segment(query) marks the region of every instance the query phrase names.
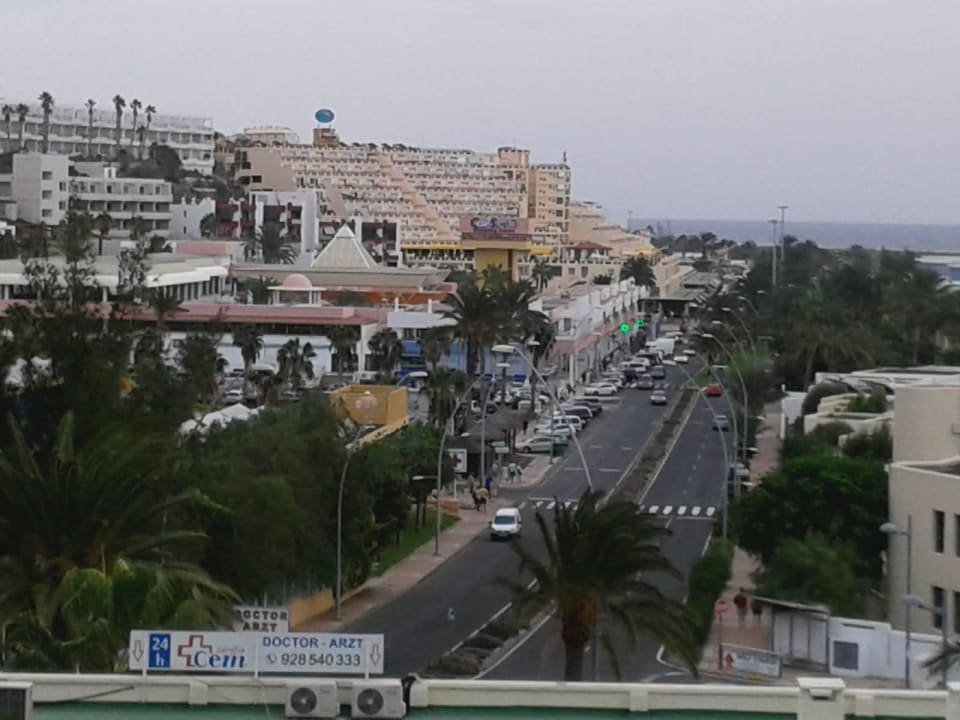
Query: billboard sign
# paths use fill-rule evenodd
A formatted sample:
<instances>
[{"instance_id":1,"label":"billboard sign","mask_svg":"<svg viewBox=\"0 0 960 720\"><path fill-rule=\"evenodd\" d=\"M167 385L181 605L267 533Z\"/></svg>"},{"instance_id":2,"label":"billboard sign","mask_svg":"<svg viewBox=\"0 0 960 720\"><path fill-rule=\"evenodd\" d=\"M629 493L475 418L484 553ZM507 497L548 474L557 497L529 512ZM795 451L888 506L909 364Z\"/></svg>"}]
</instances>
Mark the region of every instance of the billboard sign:
<instances>
[{"instance_id":1,"label":"billboard sign","mask_svg":"<svg viewBox=\"0 0 960 720\"><path fill-rule=\"evenodd\" d=\"M207 672L257 674L261 673L308 674L382 674L384 663L384 636L379 634L279 633L135 630L130 634L129 665L131 670L151 672L202 673Z\"/></svg>"},{"instance_id":2,"label":"billboard sign","mask_svg":"<svg viewBox=\"0 0 960 720\"><path fill-rule=\"evenodd\" d=\"M332 110L324 108L325 109L320 109L315 112L314 118L318 123L325 124L333 122L335 115Z\"/></svg>"},{"instance_id":3,"label":"billboard sign","mask_svg":"<svg viewBox=\"0 0 960 720\"><path fill-rule=\"evenodd\" d=\"M469 215L461 217L460 228L462 234L473 236L497 236L524 235L529 234L528 220L509 216L483 215Z\"/></svg>"},{"instance_id":4,"label":"billboard sign","mask_svg":"<svg viewBox=\"0 0 960 720\"><path fill-rule=\"evenodd\" d=\"M239 618L234 624L234 630L238 632L262 632L285 633L289 632L289 609L282 607L237 606L236 610Z\"/></svg>"},{"instance_id":5,"label":"billboard sign","mask_svg":"<svg viewBox=\"0 0 960 720\"><path fill-rule=\"evenodd\" d=\"M467 471L467 450L464 448L448 448L447 453L450 458L452 464L455 471L460 474L465 474Z\"/></svg>"}]
</instances>

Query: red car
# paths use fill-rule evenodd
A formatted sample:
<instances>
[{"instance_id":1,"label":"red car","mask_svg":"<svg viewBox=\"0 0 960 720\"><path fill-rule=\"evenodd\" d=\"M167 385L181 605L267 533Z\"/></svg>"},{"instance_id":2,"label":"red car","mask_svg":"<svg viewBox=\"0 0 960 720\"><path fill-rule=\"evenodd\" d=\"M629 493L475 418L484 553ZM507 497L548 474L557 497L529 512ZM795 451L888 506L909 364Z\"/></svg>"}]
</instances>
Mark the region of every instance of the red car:
<instances>
[{"instance_id":1,"label":"red car","mask_svg":"<svg viewBox=\"0 0 960 720\"><path fill-rule=\"evenodd\" d=\"M721 397L723 394L723 389L721 385L714 383L706 386L704 390L704 395L708 397Z\"/></svg>"}]
</instances>

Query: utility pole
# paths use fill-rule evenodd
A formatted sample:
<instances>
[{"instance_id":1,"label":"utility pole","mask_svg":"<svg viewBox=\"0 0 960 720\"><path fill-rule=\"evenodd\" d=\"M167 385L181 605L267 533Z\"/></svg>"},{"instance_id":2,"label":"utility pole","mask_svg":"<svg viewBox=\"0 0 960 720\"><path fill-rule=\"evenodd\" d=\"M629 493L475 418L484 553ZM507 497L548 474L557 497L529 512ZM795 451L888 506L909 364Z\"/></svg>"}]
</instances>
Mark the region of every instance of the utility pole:
<instances>
[{"instance_id":1,"label":"utility pole","mask_svg":"<svg viewBox=\"0 0 960 720\"><path fill-rule=\"evenodd\" d=\"M789 206L781 205L777 207L780 212L780 252L781 276L785 260L785 213Z\"/></svg>"},{"instance_id":2,"label":"utility pole","mask_svg":"<svg viewBox=\"0 0 960 720\"><path fill-rule=\"evenodd\" d=\"M768 221L772 227L772 243L771 247L772 257L772 287L776 289L777 283L777 253L778 235L777 231L778 221L777 219L772 219Z\"/></svg>"}]
</instances>

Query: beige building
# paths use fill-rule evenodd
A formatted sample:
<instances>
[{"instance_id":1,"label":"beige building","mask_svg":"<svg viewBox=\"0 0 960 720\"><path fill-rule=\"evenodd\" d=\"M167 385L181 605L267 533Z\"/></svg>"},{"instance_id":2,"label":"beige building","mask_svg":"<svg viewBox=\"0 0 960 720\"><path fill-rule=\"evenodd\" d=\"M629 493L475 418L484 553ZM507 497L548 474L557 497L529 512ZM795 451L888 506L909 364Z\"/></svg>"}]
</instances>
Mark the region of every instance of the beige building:
<instances>
[{"instance_id":1,"label":"beige building","mask_svg":"<svg viewBox=\"0 0 960 720\"><path fill-rule=\"evenodd\" d=\"M0 202L4 202L6 219L13 221L17 220L48 225L57 225L66 215L70 193L69 162L67 156L35 153L19 153L12 156L12 160L6 168L0 169Z\"/></svg>"},{"instance_id":2,"label":"beige building","mask_svg":"<svg viewBox=\"0 0 960 720\"><path fill-rule=\"evenodd\" d=\"M897 387L895 397L894 450L889 482L890 521L903 532L909 524L912 528L911 577L911 593L919 596L930 606L943 608L949 636L960 635L960 385L954 381L958 368L940 368L944 382ZM891 535L888 552L888 609L890 622L899 629L904 627L905 609L902 600L907 593L907 541L903 535ZM929 611L911 610L912 629L921 632L939 632L939 621Z\"/></svg>"},{"instance_id":3,"label":"beige building","mask_svg":"<svg viewBox=\"0 0 960 720\"><path fill-rule=\"evenodd\" d=\"M534 225L534 233L537 243L555 248L568 244L570 237L571 173L569 166L562 164L541 164L530 167L528 175L529 179L528 215Z\"/></svg>"}]
</instances>

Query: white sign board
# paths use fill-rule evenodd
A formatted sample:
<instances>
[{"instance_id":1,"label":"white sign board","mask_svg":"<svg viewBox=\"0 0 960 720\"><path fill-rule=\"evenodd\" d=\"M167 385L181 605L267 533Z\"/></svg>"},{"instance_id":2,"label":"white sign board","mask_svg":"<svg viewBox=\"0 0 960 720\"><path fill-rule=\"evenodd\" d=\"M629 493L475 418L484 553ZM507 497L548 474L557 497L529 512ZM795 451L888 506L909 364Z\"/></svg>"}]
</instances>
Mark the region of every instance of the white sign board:
<instances>
[{"instance_id":1,"label":"white sign board","mask_svg":"<svg viewBox=\"0 0 960 720\"><path fill-rule=\"evenodd\" d=\"M129 669L147 672L190 672L314 674L382 674L384 670L384 635L378 634L281 633L133 630L130 636Z\"/></svg>"},{"instance_id":2,"label":"white sign board","mask_svg":"<svg viewBox=\"0 0 960 720\"><path fill-rule=\"evenodd\" d=\"M726 669L748 675L758 675L777 678L781 677L781 664L779 655L769 652L756 649L739 647L728 645L722 645L722 651L723 663Z\"/></svg>"},{"instance_id":3,"label":"white sign board","mask_svg":"<svg viewBox=\"0 0 960 720\"><path fill-rule=\"evenodd\" d=\"M240 619L234 623L234 630L240 632L256 632L289 633L289 612L287 608L280 607L239 606L235 608Z\"/></svg>"},{"instance_id":4,"label":"white sign board","mask_svg":"<svg viewBox=\"0 0 960 720\"><path fill-rule=\"evenodd\" d=\"M467 470L467 450L462 448L455 448L451 449L446 449L454 469L458 474L466 474Z\"/></svg>"}]
</instances>

